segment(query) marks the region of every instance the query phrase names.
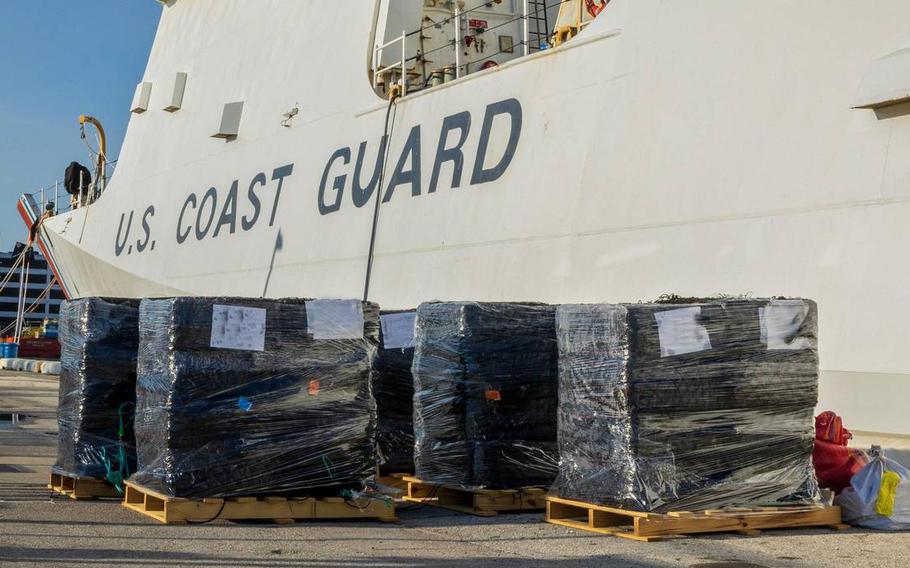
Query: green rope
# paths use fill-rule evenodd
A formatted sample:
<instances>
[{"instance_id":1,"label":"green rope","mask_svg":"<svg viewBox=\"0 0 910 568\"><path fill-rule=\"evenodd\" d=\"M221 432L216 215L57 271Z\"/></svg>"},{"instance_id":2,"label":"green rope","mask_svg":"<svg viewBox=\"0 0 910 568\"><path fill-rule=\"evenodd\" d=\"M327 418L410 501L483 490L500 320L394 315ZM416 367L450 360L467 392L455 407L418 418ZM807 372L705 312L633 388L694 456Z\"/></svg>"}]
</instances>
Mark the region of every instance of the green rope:
<instances>
[{"instance_id":1,"label":"green rope","mask_svg":"<svg viewBox=\"0 0 910 568\"><path fill-rule=\"evenodd\" d=\"M324 467L329 475L330 479L335 479L336 477L334 465L328 455L323 455L322 460Z\"/></svg>"},{"instance_id":2,"label":"green rope","mask_svg":"<svg viewBox=\"0 0 910 568\"><path fill-rule=\"evenodd\" d=\"M125 434L125 428L123 416L123 410L124 406L129 403L122 403L118 409L118 417L119 421L118 434L118 439L122 439Z\"/></svg>"},{"instance_id":3,"label":"green rope","mask_svg":"<svg viewBox=\"0 0 910 568\"><path fill-rule=\"evenodd\" d=\"M101 447L101 458L106 470L106 479L117 489L118 493L123 494L124 490L122 485L123 481L123 477L121 471L122 465L116 472L114 470L112 462L107 455L107 447Z\"/></svg>"},{"instance_id":4,"label":"green rope","mask_svg":"<svg viewBox=\"0 0 910 568\"><path fill-rule=\"evenodd\" d=\"M387 508L391 508L394 502L392 498L388 496L379 494L371 494L366 496L350 489L344 489L340 491L340 496L347 501L354 502L358 499L377 500L381 501Z\"/></svg>"},{"instance_id":5,"label":"green rope","mask_svg":"<svg viewBox=\"0 0 910 568\"><path fill-rule=\"evenodd\" d=\"M115 471L112 460L107 457L107 447L101 447L101 458L106 470L106 479L113 485L121 495L125 492L123 483L130 475L128 467L127 453L124 441L126 433L126 422L124 418L124 410L131 403L125 402L120 405L118 409L117 450L117 458L118 466Z\"/></svg>"}]
</instances>

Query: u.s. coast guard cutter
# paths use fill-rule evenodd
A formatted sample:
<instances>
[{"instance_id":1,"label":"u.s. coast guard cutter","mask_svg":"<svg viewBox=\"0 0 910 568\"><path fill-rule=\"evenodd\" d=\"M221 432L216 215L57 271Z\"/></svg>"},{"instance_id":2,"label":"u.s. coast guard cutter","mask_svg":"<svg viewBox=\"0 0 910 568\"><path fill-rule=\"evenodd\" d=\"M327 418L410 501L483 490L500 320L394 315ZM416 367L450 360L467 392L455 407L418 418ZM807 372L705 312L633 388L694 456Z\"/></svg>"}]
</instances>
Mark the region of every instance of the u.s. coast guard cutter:
<instances>
[{"instance_id":1,"label":"u.s. coast guard cutter","mask_svg":"<svg viewBox=\"0 0 910 568\"><path fill-rule=\"evenodd\" d=\"M857 429L910 433L905 404L910 392L910 101L910 3L905 0L666 1L376 0L340 3L312 0L171 0L163 3L159 30L137 97L116 172L99 195L43 221L38 239L68 295L150 296L175 294L358 297L364 289L371 241L375 248L369 297L392 309L432 299L537 300L548 302L633 301L671 292L693 295L742 293L812 297L821 310L822 405L837 408ZM41 206L26 196L19 207L30 223Z\"/></svg>"}]
</instances>

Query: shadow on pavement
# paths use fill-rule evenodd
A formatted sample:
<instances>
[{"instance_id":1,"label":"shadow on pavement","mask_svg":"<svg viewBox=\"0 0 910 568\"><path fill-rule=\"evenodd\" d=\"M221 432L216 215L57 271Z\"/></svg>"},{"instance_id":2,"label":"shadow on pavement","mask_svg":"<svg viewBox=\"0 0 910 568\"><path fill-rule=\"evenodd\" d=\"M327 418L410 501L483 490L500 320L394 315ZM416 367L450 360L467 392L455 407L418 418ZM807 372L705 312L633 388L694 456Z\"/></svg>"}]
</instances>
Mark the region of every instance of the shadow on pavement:
<instances>
[{"instance_id":1,"label":"shadow on pavement","mask_svg":"<svg viewBox=\"0 0 910 568\"><path fill-rule=\"evenodd\" d=\"M565 568L587 566L606 568L617 567L642 568L654 568L670 566L621 555L597 555L576 559L551 559L538 561L532 558L523 558L495 556L487 557L465 557L448 559L388 556L373 558L334 560L322 558L294 558L284 554L271 553L266 557L227 557L206 554L158 551L130 551L111 549L80 549L76 551L41 548L0 547L0 558L4 563L17 564L31 563L42 566L53 563L76 566L234 566L264 567L269 566L296 566L330 568L354 568L372 566L411 568L431 568L503 566L525 566L544 565L550 568ZM763 567L749 564L739 564L737 568ZM735 568L731 563L722 568Z\"/></svg>"}]
</instances>

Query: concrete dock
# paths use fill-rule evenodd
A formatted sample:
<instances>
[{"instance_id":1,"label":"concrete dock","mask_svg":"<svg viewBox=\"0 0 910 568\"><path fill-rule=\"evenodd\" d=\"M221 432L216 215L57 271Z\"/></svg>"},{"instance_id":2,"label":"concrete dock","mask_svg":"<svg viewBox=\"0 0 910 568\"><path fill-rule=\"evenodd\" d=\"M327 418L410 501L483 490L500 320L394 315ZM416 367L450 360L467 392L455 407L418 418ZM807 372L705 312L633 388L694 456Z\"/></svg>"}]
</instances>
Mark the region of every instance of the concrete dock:
<instances>
[{"instance_id":1,"label":"concrete dock","mask_svg":"<svg viewBox=\"0 0 910 568\"><path fill-rule=\"evenodd\" d=\"M759 536L718 535L674 539L653 543L640 543L607 536L595 536L543 523L541 514L519 514L480 518L427 507L408 508L400 512L400 524L319 522L289 525L216 523L186 526L164 526L125 509L116 502L84 502L53 496L45 488L49 467L55 456L57 377L0 371L0 414L18 413L26 416L17 427L0 427L0 567L146 566L361 567L433 567L542 566L556 568L583 567L663 567L728 568L865 566L904 568L910 565L910 534L856 530L836 532L825 529L766 531Z\"/></svg>"}]
</instances>

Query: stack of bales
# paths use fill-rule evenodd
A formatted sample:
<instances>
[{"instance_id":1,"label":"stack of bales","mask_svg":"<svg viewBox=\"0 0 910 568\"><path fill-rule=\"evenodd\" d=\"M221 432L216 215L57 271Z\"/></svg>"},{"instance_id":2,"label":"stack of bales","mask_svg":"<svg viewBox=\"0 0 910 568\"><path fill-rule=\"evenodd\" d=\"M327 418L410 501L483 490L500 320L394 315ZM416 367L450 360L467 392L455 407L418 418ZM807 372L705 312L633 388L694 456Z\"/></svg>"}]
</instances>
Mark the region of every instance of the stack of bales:
<instances>
[{"instance_id":1,"label":"stack of bales","mask_svg":"<svg viewBox=\"0 0 910 568\"><path fill-rule=\"evenodd\" d=\"M139 353L136 431L140 469L132 480L146 488L176 497L220 497L271 494L337 494L340 489L357 487L375 471L376 408L371 388L371 376L378 344L378 308L375 304L343 300L261 300L230 298L178 298L142 301L140 312L141 345Z\"/></svg>"},{"instance_id":2,"label":"stack of bales","mask_svg":"<svg viewBox=\"0 0 910 568\"><path fill-rule=\"evenodd\" d=\"M60 314L61 360L58 413L58 455L54 468L57 472L79 477L108 478L116 484L136 469L136 457L133 423L136 386L136 366L138 343L139 302L131 300L87 298L62 303Z\"/></svg>"},{"instance_id":3,"label":"stack of bales","mask_svg":"<svg viewBox=\"0 0 910 568\"><path fill-rule=\"evenodd\" d=\"M511 488L551 484L557 471L556 429L557 389L557 353L555 337L555 307L531 304L453 302L421 304L417 313L417 346L412 370L415 384L414 407L415 452L416 474L422 481L466 487Z\"/></svg>"},{"instance_id":4,"label":"stack of bales","mask_svg":"<svg viewBox=\"0 0 910 568\"><path fill-rule=\"evenodd\" d=\"M736 504L814 499L817 491L811 461L813 446L812 417L817 398L818 367L816 303L806 300L727 300L688 304L568 305L559 307L557 318L560 355L559 443L561 460L558 487L560 496L642 511L693 510Z\"/></svg>"}]
</instances>

